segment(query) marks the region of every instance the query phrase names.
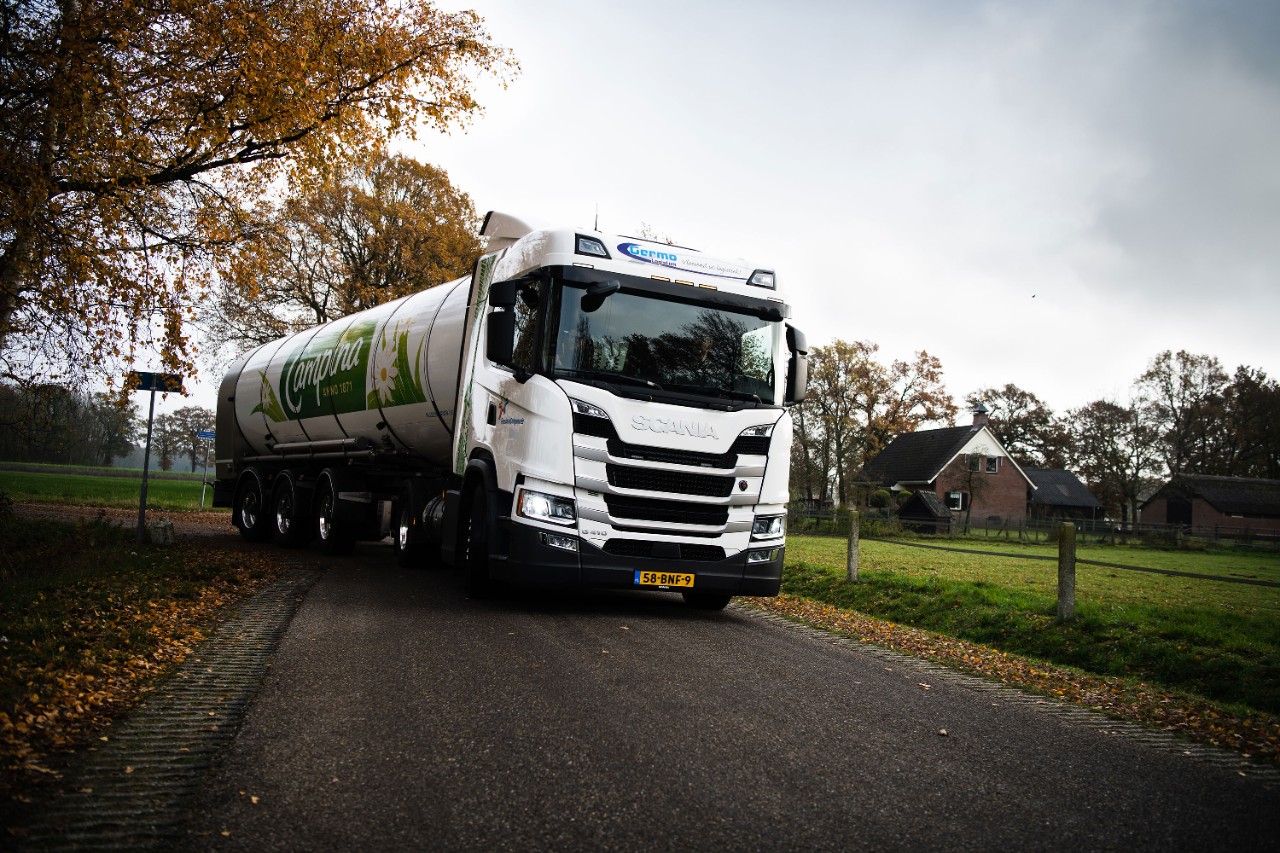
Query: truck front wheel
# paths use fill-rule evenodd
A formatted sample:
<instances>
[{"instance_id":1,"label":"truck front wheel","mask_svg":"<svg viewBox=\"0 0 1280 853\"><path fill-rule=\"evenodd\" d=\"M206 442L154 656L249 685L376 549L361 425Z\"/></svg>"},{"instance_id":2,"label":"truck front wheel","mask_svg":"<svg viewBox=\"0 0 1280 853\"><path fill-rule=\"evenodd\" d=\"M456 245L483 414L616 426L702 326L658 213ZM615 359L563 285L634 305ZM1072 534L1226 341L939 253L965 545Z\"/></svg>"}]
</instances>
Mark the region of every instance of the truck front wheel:
<instances>
[{"instance_id":1,"label":"truck front wheel","mask_svg":"<svg viewBox=\"0 0 1280 853\"><path fill-rule=\"evenodd\" d=\"M346 555L354 550L356 539L349 523L336 520L337 498L335 487L331 479L327 479L318 491L318 499L316 507L316 527L322 553L330 555Z\"/></svg>"}]
</instances>

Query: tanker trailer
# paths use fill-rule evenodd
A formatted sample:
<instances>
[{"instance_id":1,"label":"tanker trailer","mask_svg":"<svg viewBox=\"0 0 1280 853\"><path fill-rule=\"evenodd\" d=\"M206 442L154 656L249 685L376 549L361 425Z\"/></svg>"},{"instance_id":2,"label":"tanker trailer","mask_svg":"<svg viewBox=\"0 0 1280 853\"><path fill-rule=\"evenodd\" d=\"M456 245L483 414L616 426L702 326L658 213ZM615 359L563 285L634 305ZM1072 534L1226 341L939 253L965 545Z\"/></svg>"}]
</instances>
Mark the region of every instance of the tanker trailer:
<instances>
[{"instance_id":1,"label":"tanker trailer","mask_svg":"<svg viewBox=\"0 0 1280 853\"><path fill-rule=\"evenodd\" d=\"M440 563L461 569L469 593L482 595L492 584L670 590L698 607L721 608L732 595L774 595L778 591L784 554L791 430L788 406L804 398L808 350L769 269L644 240L578 230L535 230L514 217L490 212L480 232L489 240L471 275L257 347L236 361L221 381L217 407L215 506L228 506L244 538L299 548L317 539L324 553L348 553L358 540L390 539L400 564Z\"/></svg>"}]
</instances>

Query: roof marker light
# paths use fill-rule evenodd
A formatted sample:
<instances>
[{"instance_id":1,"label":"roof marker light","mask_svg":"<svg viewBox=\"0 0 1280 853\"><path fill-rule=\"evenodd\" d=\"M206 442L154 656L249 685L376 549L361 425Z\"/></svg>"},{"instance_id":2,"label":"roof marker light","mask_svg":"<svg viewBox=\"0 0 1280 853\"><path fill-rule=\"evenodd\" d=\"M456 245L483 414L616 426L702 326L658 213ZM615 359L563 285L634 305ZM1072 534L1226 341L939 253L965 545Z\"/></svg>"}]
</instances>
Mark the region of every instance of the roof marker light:
<instances>
[{"instance_id":1,"label":"roof marker light","mask_svg":"<svg viewBox=\"0 0 1280 853\"><path fill-rule=\"evenodd\" d=\"M576 237L576 253L596 257L607 259L611 258L603 242L596 238L578 234Z\"/></svg>"}]
</instances>

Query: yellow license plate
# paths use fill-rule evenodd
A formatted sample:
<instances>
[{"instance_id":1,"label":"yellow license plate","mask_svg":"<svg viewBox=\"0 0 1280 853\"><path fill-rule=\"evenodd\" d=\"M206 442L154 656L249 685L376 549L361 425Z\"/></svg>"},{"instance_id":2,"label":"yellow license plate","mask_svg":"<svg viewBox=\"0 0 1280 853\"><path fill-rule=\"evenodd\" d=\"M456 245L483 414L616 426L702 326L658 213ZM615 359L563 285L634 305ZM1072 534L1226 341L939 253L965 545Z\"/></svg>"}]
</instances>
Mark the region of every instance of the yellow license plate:
<instances>
[{"instance_id":1,"label":"yellow license plate","mask_svg":"<svg viewBox=\"0 0 1280 853\"><path fill-rule=\"evenodd\" d=\"M669 588L674 587L694 587L695 574L679 573L671 573L637 570L634 574L634 584L640 586L649 586Z\"/></svg>"}]
</instances>

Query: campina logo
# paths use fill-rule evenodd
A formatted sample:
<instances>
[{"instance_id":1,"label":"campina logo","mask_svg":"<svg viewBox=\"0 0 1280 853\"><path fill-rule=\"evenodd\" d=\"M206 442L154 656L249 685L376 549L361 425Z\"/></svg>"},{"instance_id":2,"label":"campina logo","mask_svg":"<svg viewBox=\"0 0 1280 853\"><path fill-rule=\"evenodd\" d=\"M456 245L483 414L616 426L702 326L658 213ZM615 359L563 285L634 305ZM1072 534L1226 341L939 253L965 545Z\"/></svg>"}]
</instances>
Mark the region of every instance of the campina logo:
<instances>
[{"instance_id":1,"label":"campina logo","mask_svg":"<svg viewBox=\"0 0 1280 853\"><path fill-rule=\"evenodd\" d=\"M618 245L618 250L627 255L645 262L672 266L678 264L679 258L675 253L652 249L633 243L623 243Z\"/></svg>"}]
</instances>

